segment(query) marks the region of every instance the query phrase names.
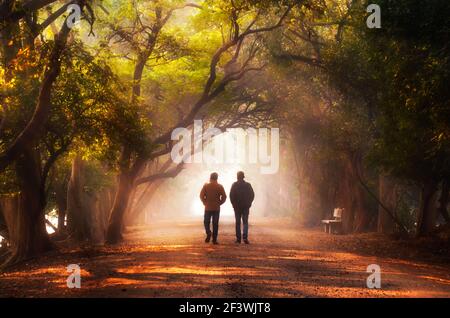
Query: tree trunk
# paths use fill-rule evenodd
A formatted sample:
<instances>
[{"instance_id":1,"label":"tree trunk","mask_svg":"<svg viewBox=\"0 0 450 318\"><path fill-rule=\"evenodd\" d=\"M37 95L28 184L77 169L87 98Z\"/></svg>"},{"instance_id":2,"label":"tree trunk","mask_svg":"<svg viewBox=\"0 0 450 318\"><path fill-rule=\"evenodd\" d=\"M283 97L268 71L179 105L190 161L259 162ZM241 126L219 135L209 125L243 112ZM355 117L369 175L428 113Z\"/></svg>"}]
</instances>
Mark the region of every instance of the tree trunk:
<instances>
[{"instance_id":1,"label":"tree trunk","mask_svg":"<svg viewBox=\"0 0 450 318\"><path fill-rule=\"evenodd\" d=\"M106 188L101 191L98 196L97 206L96 211L97 211L96 216L97 221L98 231L101 236L102 241L105 240L108 223L111 210L113 205L113 201L115 192L113 188Z\"/></svg>"},{"instance_id":2,"label":"tree trunk","mask_svg":"<svg viewBox=\"0 0 450 318\"><path fill-rule=\"evenodd\" d=\"M371 216L368 210L367 202L365 193L362 187L357 182L355 185L355 192L354 196L355 202L355 218L354 223L353 232L358 233L364 232L369 230L370 225L371 221Z\"/></svg>"},{"instance_id":3,"label":"tree trunk","mask_svg":"<svg viewBox=\"0 0 450 318\"><path fill-rule=\"evenodd\" d=\"M41 184L41 171L39 155L34 148L26 148L24 152L18 159L16 163L16 171L21 191L16 225L17 229L15 237L15 242L13 242L13 252L12 256L6 263L6 265L11 265L24 260L35 257L53 248L46 230L45 219L45 196Z\"/></svg>"},{"instance_id":4,"label":"tree trunk","mask_svg":"<svg viewBox=\"0 0 450 318\"><path fill-rule=\"evenodd\" d=\"M130 198L132 193L134 180L128 173L122 172L119 176L118 186L110 216L106 237L106 242L109 244L115 244L119 242L123 239L122 234L123 223L124 219L124 215L127 209Z\"/></svg>"},{"instance_id":5,"label":"tree trunk","mask_svg":"<svg viewBox=\"0 0 450 318\"><path fill-rule=\"evenodd\" d=\"M397 204L398 196L397 194L396 183L393 178L383 174L379 174L379 199L386 208L395 213ZM387 211L379 204L378 213L378 221L377 230L379 233L390 234L394 232L395 226L394 221Z\"/></svg>"},{"instance_id":6,"label":"tree trunk","mask_svg":"<svg viewBox=\"0 0 450 318\"><path fill-rule=\"evenodd\" d=\"M369 207L368 201L367 194L362 186L360 182L361 175L364 170L362 160L360 156L356 154L352 159L352 170L354 182L353 186L354 188L356 204L356 212L355 217L354 232L364 232L369 230L372 218Z\"/></svg>"},{"instance_id":7,"label":"tree trunk","mask_svg":"<svg viewBox=\"0 0 450 318\"><path fill-rule=\"evenodd\" d=\"M320 200L320 196L318 180L318 173L320 173L319 169L316 167L314 162L310 159L307 148L296 146L295 151L297 151L297 155L296 160L298 177L299 209L300 214L299 219L300 223L306 226L316 226L320 220L321 213L320 208L321 207Z\"/></svg>"},{"instance_id":8,"label":"tree trunk","mask_svg":"<svg viewBox=\"0 0 450 318\"><path fill-rule=\"evenodd\" d=\"M424 236L434 230L435 228L437 216L437 209L436 205L437 197L437 188L438 184L433 180L429 180L423 184L421 191L421 195L418 213L417 229L416 233L417 237Z\"/></svg>"},{"instance_id":9,"label":"tree trunk","mask_svg":"<svg viewBox=\"0 0 450 318\"><path fill-rule=\"evenodd\" d=\"M140 157L136 158L134 164L131 164L131 150L125 147L121 154L120 163L120 171L117 189L110 215L106 237L106 243L111 244L119 243L123 239L122 235L122 231L124 224L124 217L130 202L131 197L135 188L135 181L147 161Z\"/></svg>"},{"instance_id":10,"label":"tree trunk","mask_svg":"<svg viewBox=\"0 0 450 318\"><path fill-rule=\"evenodd\" d=\"M86 197L84 191L84 164L81 157L77 156L73 161L72 166L71 178L68 184L67 197L67 229L70 237L78 241L86 241L91 239L91 229L90 231L91 218L89 206L86 203Z\"/></svg>"},{"instance_id":11,"label":"tree trunk","mask_svg":"<svg viewBox=\"0 0 450 318\"><path fill-rule=\"evenodd\" d=\"M347 167L343 169L343 172L337 194L337 207L344 208L342 215L342 227L344 233L353 233L354 215L354 209L353 188L352 184L353 184L352 176L349 172Z\"/></svg>"},{"instance_id":12,"label":"tree trunk","mask_svg":"<svg viewBox=\"0 0 450 318\"><path fill-rule=\"evenodd\" d=\"M57 228L58 230L58 234L62 234L66 232L65 220L67 212L67 193L64 189L63 187L56 189L56 194L55 192L56 199L56 203L58 211L58 224Z\"/></svg>"},{"instance_id":13,"label":"tree trunk","mask_svg":"<svg viewBox=\"0 0 450 318\"><path fill-rule=\"evenodd\" d=\"M16 227L20 198L20 194L15 194L11 195L0 195L0 214L2 219L3 217L3 222L5 227L1 235L8 240L9 244L14 244L17 240L17 225Z\"/></svg>"},{"instance_id":14,"label":"tree trunk","mask_svg":"<svg viewBox=\"0 0 450 318\"><path fill-rule=\"evenodd\" d=\"M449 223L450 221L450 217L448 213L447 207L449 202L450 186L450 182L446 181L444 181L442 185L441 195L439 199L439 211L442 216L447 223Z\"/></svg>"},{"instance_id":15,"label":"tree trunk","mask_svg":"<svg viewBox=\"0 0 450 318\"><path fill-rule=\"evenodd\" d=\"M1 202L0 203L0 236L1 236L5 239L7 239L9 235L8 233L8 229L5 218L4 217L1 205ZM1 197L0 199L1 200Z\"/></svg>"},{"instance_id":16,"label":"tree trunk","mask_svg":"<svg viewBox=\"0 0 450 318\"><path fill-rule=\"evenodd\" d=\"M368 230L370 224L371 218L368 208L366 196L364 190L360 184L358 176L358 168L360 171L361 162L359 158L355 156L346 156L344 164L343 173L340 188L339 186L337 198L338 206L344 208L342 217L343 225L343 230L345 233L362 232Z\"/></svg>"}]
</instances>

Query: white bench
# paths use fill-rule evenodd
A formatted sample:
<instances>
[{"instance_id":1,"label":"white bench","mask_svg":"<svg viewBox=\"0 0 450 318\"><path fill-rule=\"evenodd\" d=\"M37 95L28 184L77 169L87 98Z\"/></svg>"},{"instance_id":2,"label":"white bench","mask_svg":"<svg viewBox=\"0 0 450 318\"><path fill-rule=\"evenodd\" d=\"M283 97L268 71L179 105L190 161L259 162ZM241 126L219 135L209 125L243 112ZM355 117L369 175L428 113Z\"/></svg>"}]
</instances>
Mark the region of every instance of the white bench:
<instances>
[{"instance_id":1,"label":"white bench","mask_svg":"<svg viewBox=\"0 0 450 318\"><path fill-rule=\"evenodd\" d=\"M330 234L335 233L341 233L342 231L342 213L344 209L342 208L335 208L333 212L333 219L327 220L322 220L322 222L325 226L324 228L325 232Z\"/></svg>"}]
</instances>

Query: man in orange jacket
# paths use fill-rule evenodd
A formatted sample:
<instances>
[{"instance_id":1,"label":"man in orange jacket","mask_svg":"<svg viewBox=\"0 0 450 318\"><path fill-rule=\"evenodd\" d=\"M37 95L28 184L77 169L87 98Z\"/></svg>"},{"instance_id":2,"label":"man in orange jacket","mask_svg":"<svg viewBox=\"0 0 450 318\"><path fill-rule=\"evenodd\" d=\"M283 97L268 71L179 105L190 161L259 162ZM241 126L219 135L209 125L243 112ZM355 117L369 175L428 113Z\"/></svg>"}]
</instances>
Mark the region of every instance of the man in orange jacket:
<instances>
[{"instance_id":1,"label":"man in orange jacket","mask_svg":"<svg viewBox=\"0 0 450 318\"><path fill-rule=\"evenodd\" d=\"M220 206L225 202L227 197L224 189L222 185L218 183L218 174L214 172L210 176L210 182L205 184L202 189L200 193L200 198L203 203L205 207L204 220L204 224L207 237L204 242L209 243L211 238L211 231L210 229L211 217L213 221L213 229L212 234L213 240L213 244L218 244L217 240L218 234L220 211Z\"/></svg>"}]
</instances>

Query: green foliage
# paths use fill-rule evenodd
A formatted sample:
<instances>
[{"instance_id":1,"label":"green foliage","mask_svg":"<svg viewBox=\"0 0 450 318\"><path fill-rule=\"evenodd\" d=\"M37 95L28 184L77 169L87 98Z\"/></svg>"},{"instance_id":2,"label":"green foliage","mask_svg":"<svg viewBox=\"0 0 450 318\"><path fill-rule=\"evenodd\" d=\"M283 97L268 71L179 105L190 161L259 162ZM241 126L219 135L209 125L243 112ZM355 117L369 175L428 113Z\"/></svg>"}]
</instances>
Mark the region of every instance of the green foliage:
<instances>
[{"instance_id":1,"label":"green foliage","mask_svg":"<svg viewBox=\"0 0 450 318\"><path fill-rule=\"evenodd\" d=\"M380 100L383 115L380 119L381 137L376 149L376 157L381 164L392 168L394 172L402 177L421 182L431 179L438 181L450 178L450 163L448 159L450 155L450 112L448 83L450 79L450 50L445 42L450 32L450 23L448 17L450 10L449 1L435 1L425 2L412 0L396 2L380 2L387 17L383 30L379 36L371 35L370 40L385 51L386 57L384 61L386 71L384 79L389 84Z\"/></svg>"},{"instance_id":2,"label":"green foliage","mask_svg":"<svg viewBox=\"0 0 450 318\"><path fill-rule=\"evenodd\" d=\"M383 24L381 29L368 30L365 26L363 20L346 34L343 41L330 47L326 53L327 65L330 71L332 83L342 92L354 99L362 99L370 118L374 125L373 138L373 147L370 152L371 161L375 165L399 177L420 182L430 179L439 181L449 177L449 124L448 119L450 114L448 84L450 72L449 57L449 49L445 42L449 31L448 15L449 11L448 1L408 1L374 1L381 6L383 15Z\"/></svg>"}]
</instances>

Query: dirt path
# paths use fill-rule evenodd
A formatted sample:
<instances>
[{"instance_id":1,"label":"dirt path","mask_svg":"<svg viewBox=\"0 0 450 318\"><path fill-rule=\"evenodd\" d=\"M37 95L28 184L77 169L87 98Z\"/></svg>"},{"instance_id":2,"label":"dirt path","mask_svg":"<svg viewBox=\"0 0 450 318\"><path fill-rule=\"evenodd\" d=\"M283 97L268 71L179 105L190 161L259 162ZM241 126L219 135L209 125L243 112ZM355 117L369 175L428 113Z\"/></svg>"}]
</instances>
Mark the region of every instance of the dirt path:
<instances>
[{"instance_id":1,"label":"dirt path","mask_svg":"<svg viewBox=\"0 0 450 318\"><path fill-rule=\"evenodd\" d=\"M363 240L364 236L354 238L329 236L316 230L297 229L283 221L271 220L253 221L250 230L251 245L235 245L232 220L222 220L218 247L203 242L202 222L192 221L173 223L159 222L148 228L135 229L127 235L128 243L114 248L79 249L53 253L8 272L0 275L0 296L29 297L244 297L450 297L450 277L448 264L438 265L395 258L369 256L367 252L362 253L356 248L332 248L350 240ZM382 271L382 288L378 290L366 288L366 269L369 264L379 264ZM65 267L70 264L80 264L82 271L82 289L67 289L66 284L67 273Z\"/></svg>"}]
</instances>

